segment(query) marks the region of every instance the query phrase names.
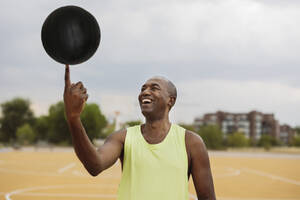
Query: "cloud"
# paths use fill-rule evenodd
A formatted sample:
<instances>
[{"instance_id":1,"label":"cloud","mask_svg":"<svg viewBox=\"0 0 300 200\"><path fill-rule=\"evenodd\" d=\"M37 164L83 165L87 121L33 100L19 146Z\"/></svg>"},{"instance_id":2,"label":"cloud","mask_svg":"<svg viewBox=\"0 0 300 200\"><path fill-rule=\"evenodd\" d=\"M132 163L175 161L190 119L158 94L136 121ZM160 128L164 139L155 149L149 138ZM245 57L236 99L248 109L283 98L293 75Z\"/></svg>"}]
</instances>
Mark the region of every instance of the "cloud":
<instances>
[{"instance_id":1,"label":"cloud","mask_svg":"<svg viewBox=\"0 0 300 200\"><path fill-rule=\"evenodd\" d=\"M178 109L172 112L173 119L193 121L193 117L207 111L212 112L216 109L241 110L247 111L255 108L269 112L274 112L282 121L300 125L299 116L292 114L300 106L291 99L298 99L294 92L299 92L300 60L298 54L300 47L300 11L300 2L293 0L282 1L232 0L213 0L209 1L181 0L168 0L164 1L148 0L142 2L135 0L124 1L120 0L112 1L104 0L91 2L73 1L71 3L82 7L91 12L97 19L100 25L102 37L99 49L91 59L84 63L71 68L71 77L74 82L81 80L87 87L91 96L90 100L99 103L108 115L112 116L115 109L122 111L124 119L131 119L139 115L132 96L136 97L140 86L147 78L156 75L161 75L169 78L185 92L182 98L187 99L181 105L178 101ZM47 111L47 106L62 99L63 79L64 68L51 59L45 52L41 42L40 33L43 22L49 13L58 7L69 5L71 1L47 1L39 2L31 0L19 2L13 0L0 2L1 43L0 50L0 102L18 96L23 96L31 99L38 114ZM194 96L193 86L201 93ZM189 104L199 105L199 111L194 107ZM266 96L261 87L269 92ZM251 96L242 89L246 87ZM232 99L227 96L229 94L237 98Z\"/></svg>"},{"instance_id":2,"label":"cloud","mask_svg":"<svg viewBox=\"0 0 300 200\"><path fill-rule=\"evenodd\" d=\"M179 95L177 105L177 109L176 114L180 114L175 119L179 121L191 121L197 116L201 116L205 113L210 112L216 112L217 110L221 110L229 112L248 112L252 110L255 110L267 113L274 113L276 118L282 123L289 123L293 125L296 125L300 116L296 109L300 107L300 88L292 87L291 86L275 82L249 81L217 80L209 79L207 80L199 80L179 83L178 86Z\"/></svg>"}]
</instances>

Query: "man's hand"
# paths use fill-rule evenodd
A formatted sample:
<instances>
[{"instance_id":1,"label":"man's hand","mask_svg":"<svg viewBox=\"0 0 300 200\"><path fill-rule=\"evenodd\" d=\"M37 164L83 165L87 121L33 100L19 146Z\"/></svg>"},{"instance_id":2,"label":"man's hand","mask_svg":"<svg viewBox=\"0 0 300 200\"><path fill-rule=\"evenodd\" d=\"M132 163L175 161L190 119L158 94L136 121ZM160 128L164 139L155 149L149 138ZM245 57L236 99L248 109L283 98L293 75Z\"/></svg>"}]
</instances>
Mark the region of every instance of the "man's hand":
<instances>
[{"instance_id":1,"label":"man's hand","mask_svg":"<svg viewBox=\"0 0 300 200\"><path fill-rule=\"evenodd\" d=\"M83 86L82 82L78 82L75 84L71 84L70 77L70 73L69 66L67 63L65 71L65 80L64 99L65 109L68 120L80 117L80 115L84 107L84 105L88 98L87 90Z\"/></svg>"}]
</instances>

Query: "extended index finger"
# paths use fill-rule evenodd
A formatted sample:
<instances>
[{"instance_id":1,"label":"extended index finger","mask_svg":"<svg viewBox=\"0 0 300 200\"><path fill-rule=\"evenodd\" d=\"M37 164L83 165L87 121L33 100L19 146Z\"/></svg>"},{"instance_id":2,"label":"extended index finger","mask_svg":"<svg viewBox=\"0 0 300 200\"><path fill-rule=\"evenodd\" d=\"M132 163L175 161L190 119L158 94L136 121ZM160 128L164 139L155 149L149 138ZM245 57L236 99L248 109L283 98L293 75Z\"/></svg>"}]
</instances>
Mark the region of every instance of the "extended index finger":
<instances>
[{"instance_id":1,"label":"extended index finger","mask_svg":"<svg viewBox=\"0 0 300 200\"><path fill-rule=\"evenodd\" d=\"M65 88L66 88L70 87L71 83L70 78L70 73L69 66L70 65L66 64L65 73Z\"/></svg>"}]
</instances>

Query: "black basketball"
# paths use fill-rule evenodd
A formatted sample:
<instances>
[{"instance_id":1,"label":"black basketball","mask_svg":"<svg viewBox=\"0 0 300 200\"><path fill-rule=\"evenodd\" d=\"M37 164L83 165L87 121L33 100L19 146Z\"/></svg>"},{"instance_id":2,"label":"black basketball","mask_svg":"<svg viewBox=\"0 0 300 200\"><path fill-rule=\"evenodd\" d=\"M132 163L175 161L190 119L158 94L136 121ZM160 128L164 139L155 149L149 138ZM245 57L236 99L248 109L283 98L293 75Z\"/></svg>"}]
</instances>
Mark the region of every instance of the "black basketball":
<instances>
[{"instance_id":1,"label":"black basketball","mask_svg":"<svg viewBox=\"0 0 300 200\"><path fill-rule=\"evenodd\" d=\"M101 35L99 26L96 19L88 12L80 7L74 6L66 6L57 9L50 14L46 19L42 27L41 37L44 48L49 56L58 62L64 64L70 64L72 65L81 63L89 59L96 51L99 45Z\"/></svg>"}]
</instances>

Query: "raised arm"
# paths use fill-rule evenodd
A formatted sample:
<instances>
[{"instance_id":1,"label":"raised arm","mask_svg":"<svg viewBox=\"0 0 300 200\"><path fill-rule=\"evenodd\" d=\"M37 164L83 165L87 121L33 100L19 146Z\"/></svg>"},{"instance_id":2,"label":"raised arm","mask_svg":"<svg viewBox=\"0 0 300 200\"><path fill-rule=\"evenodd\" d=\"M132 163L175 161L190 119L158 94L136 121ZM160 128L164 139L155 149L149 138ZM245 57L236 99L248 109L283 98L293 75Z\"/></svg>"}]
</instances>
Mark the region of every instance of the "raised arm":
<instances>
[{"instance_id":1,"label":"raised arm","mask_svg":"<svg viewBox=\"0 0 300 200\"><path fill-rule=\"evenodd\" d=\"M191 157L190 168L193 179L194 184L198 199L199 200L205 199L214 200L216 199L215 194L213 180L210 165L208 154L204 143L200 136L190 131L186 131L186 136L188 151Z\"/></svg>"},{"instance_id":2,"label":"raised arm","mask_svg":"<svg viewBox=\"0 0 300 200\"><path fill-rule=\"evenodd\" d=\"M84 107L84 105L88 97L86 89L81 82L75 83L77 84L72 84L70 80L70 74L69 67L70 66L66 65L65 78L64 100L65 106L65 110L69 127L72 137L73 144L76 154L87 170L91 175L95 176L115 163L120 156L122 152L126 134L126 130L117 132L112 134L108 137L103 145L97 150L94 146L89 139L83 126L80 119L80 115Z\"/></svg>"}]
</instances>

